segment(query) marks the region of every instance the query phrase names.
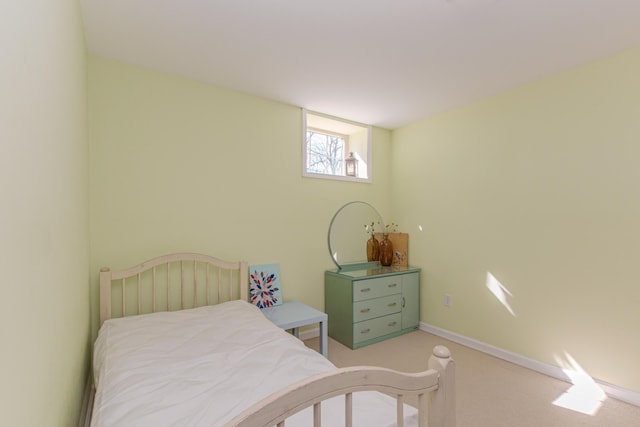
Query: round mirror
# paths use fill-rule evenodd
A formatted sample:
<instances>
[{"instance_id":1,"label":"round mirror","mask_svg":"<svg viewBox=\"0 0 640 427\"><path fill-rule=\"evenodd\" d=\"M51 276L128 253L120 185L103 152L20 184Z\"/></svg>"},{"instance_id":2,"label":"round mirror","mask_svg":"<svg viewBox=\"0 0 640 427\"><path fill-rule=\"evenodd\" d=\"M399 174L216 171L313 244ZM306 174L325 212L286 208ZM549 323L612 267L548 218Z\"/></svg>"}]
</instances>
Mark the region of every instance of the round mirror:
<instances>
[{"instance_id":1,"label":"round mirror","mask_svg":"<svg viewBox=\"0 0 640 427\"><path fill-rule=\"evenodd\" d=\"M338 268L347 264L362 263L367 262L366 247L366 242L370 237L364 225L370 225L373 221L376 225L384 223L380 215L373 206L365 202L359 201L354 201L346 204L339 209L334 215L331 221L328 233L328 244L330 256Z\"/></svg>"}]
</instances>

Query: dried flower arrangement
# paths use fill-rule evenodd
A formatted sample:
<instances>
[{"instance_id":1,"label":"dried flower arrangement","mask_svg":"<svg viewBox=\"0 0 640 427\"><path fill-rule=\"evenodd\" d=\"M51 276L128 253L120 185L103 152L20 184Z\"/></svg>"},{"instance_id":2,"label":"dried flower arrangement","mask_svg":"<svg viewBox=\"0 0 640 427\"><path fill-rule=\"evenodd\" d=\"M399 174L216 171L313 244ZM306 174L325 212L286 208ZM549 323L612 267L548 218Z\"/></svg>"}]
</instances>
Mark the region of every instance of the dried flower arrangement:
<instances>
[{"instance_id":1,"label":"dried flower arrangement","mask_svg":"<svg viewBox=\"0 0 640 427\"><path fill-rule=\"evenodd\" d=\"M388 234L392 232L396 232L397 230L398 224L391 222L392 223L388 224L385 225L384 234Z\"/></svg>"}]
</instances>

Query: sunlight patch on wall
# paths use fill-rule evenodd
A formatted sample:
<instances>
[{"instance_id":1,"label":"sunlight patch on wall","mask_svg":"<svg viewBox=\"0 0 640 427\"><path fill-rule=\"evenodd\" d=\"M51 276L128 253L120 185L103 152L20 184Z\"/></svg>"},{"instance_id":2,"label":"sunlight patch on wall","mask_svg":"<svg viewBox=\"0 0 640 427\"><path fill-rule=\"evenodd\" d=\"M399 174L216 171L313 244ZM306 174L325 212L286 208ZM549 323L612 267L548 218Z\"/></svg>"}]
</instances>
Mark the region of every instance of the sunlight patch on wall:
<instances>
[{"instance_id":1,"label":"sunlight patch on wall","mask_svg":"<svg viewBox=\"0 0 640 427\"><path fill-rule=\"evenodd\" d=\"M596 414L604 401L607 397L603 390L599 387L591 376L587 374L571 355L565 352L565 361L556 356L556 360L563 371L568 377L572 384L570 388L553 402L554 405L592 416Z\"/></svg>"},{"instance_id":2,"label":"sunlight patch on wall","mask_svg":"<svg viewBox=\"0 0 640 427\"><path fill-rule=\"evenodd\" d=\"M512 293L502 284L489 272L487 272L487 276L486 285L489 290L498 300L509 312L512 316L516 317L515 313L510 304L508 299L513 297Z\"/></svg>"}]
</instances>

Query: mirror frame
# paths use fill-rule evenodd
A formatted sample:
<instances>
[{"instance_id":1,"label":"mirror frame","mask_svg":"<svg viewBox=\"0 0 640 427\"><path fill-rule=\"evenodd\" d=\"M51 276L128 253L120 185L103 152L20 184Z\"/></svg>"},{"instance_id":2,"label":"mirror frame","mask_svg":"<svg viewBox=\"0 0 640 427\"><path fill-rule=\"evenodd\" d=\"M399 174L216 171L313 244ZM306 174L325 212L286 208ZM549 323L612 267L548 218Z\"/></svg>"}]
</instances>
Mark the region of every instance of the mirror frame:
<instances>
[{"instance_id":1,"label":"mirror frame","mask_svg":"<svg viewBox=\"0 0 640 427\"><path fill-rule=\"evenodd\" d=\"M369 203L362 201L352 201L345 204L338 209L331 219L327 235L327 241L329 253L332 260L339 269L343 269L346 265L355 264L367 263L366 254L366 240L364 240L365 245L363 245L364 260L354 260L343 263L339 263L334 254L336 248L332 247L332 230L341 213L344 214L344 210L350 206L357 204L365 205L370 208L372 212L372 215L377 217L363 220L359 219L357 224L353 224L354 234L358 229L357 233L362 233L362 229L364 225L369 224L372 219L375 222L383 223L382 217L376 209Z\"/></svg>"}]
</instances>

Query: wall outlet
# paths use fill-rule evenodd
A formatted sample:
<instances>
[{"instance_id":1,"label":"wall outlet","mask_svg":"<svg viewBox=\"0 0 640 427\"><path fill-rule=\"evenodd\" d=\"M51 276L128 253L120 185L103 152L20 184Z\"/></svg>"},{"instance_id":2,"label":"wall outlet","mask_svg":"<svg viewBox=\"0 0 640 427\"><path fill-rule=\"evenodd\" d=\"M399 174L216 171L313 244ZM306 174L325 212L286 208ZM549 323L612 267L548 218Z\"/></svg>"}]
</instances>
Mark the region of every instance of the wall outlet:
<instances>
[{"instance_id":1,"label":"wall outlet","mask_svg":"<svg viewBox=\"0 0 640 427\"><path fill-rule=\"evenodd\" d=\"M452 305L452 298L450 294L445 294L444 297L444 305L447 307L451 307Z\"/></svg>"}]
</instances>

